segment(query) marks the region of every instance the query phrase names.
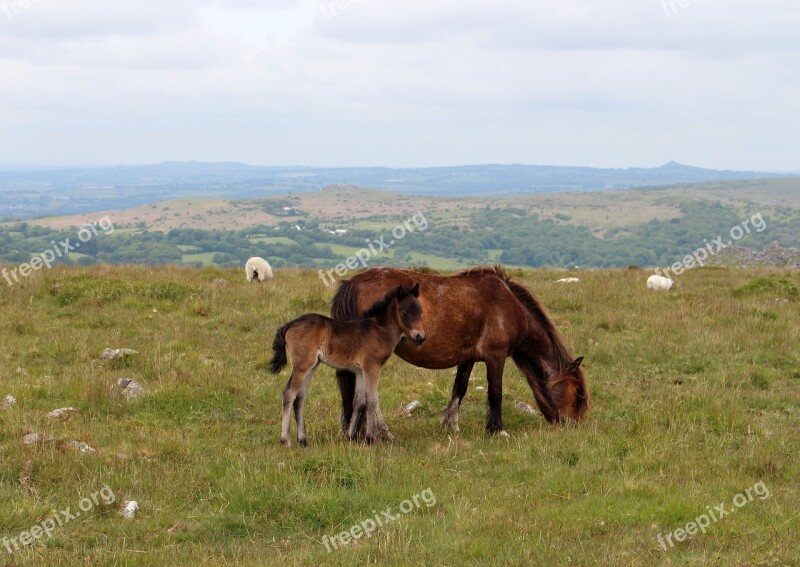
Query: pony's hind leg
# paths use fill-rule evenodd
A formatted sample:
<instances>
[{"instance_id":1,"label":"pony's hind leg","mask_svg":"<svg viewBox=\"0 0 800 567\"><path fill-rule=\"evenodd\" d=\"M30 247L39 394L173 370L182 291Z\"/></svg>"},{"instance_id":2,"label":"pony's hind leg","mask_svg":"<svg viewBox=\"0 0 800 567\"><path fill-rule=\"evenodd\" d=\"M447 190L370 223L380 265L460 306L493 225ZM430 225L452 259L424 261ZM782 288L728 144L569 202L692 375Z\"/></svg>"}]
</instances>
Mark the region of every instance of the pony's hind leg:
<instances>
[{"instance_id":1,"label":"pony's hind leg","mask_svg":"<svg viewBox=\"0 0 800 567\"><path fill-rule=\"evenodd\" d=\"M353 412L350 421L348 432L348 437L351 442L357 440L361 427L362 417L366 407L366 382L363 372L358 372L355 376L355 394L353 400Z\"/></svg>"},{"instance_id":2,"label":"pony's hind leg","mask_svg":"<svg viewBox=\"0 0 800 567\"><path fill-rule=\"evenodd\" d=\"M459 431L458 421L460 404L466 394L471 373L474 366L474 362L470 361L458 365L456 376L453 384L451 400L447 407L442 414L441 421L442 425L449 428L454 431Z\"/></svg>"}]
</instances>

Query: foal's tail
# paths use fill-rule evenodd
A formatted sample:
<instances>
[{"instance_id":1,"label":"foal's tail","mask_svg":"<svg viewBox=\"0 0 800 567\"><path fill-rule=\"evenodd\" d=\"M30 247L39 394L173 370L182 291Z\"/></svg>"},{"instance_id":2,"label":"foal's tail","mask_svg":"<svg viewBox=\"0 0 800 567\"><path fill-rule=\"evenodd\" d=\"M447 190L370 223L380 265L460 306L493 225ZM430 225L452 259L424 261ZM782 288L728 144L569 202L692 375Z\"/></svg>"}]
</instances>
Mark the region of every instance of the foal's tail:
<instances>
[{"instance_id":1,"label":"foal's tail","mask_svg":"<svg viewBox=\"0 0 800 567\"><path fill-rule=\"evenodd\" d=\"M286 347L287 345L285 336L292 323L287 323L278 329L272 344L273 358L270 364L270 369L272 373L277 374L287 365L287 360Z\"/></svg>"}]
</instances>

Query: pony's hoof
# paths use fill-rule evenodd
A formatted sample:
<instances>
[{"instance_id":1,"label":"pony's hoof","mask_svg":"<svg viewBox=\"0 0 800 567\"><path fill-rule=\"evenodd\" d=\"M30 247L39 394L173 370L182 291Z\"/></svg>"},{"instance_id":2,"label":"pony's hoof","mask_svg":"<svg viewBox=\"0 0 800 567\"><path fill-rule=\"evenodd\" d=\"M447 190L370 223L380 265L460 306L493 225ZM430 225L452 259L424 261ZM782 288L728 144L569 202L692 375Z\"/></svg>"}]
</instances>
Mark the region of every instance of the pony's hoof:
<instances>
[{"instance_id":1,"label":"pony's hoof","mask_svg":"<svg viewBox=\"0 0 800 567\"><path fill-rule=\"evenodd\" d=\"M500 430L502 431L497 432L496 436L506 438L510 438L510 434L506 431L504 430Z\"/></svg>"},{"instance_id":2,"label":"pony's hoof","mask_svg":"<svg viewBox=\"0 0 800 567\"><path fill-rule=\"evenodd\" d=\"M283 446L288 448L291 447L291 441L288 439L281 439L281 442Z\"/></svg>"},{"instance_id":3,"label":"pony's hoof","mask_svg":"<svg viewBox=\"0 0 800 567\"><path fill-rule=\"evenodd\" d=\"M298 445L301 447L307 447L307 439L305 438L298 440Z\"/></svg>"},{"instance_id":4,"label":"pony's hoof","mask_svg":"<svg viewBox=\"0 0 800 567\"><path fill-rule=\"evenodd\" d=\"M383 440L389 441L393 441L396 437L387 429L383 431L382 436L381 436Z\"/></svg>"}]
</instances>

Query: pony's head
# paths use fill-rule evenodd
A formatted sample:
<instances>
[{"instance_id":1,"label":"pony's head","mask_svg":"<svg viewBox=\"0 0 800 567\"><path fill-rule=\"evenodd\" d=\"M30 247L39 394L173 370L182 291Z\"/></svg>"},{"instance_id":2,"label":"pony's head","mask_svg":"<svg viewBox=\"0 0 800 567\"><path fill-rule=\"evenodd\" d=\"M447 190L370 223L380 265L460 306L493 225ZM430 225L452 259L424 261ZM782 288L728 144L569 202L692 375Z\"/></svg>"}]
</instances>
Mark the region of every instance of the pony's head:
<instances>
[{"instance_id":1,"label":"pony's head","mask_svg":"<svg viewBox=\"0 0 800 567\"><path fill-rule=\"evenodd\" d=\"M569 363L547 382L547 386L551 405L555 413L553 421L561 421L565 419L572 419L579 420L588 409L590 401L586 377L581 366L584 357L580 357Z\"/></svg>"},{"instance_id":2,"label":"pony's head","mask_svg":"<svg viewBox=\"0 0 800 567\"><path fill-rule=\"evenodd\" d=\"M418 300L419 294L419 282L412 287L408 286L399 286L395 292L395 315L399 326L405 336L411 340L417 345L421 345L424 341L426 337L422 323L422 309Z\"/></svg>"}]
</instances>

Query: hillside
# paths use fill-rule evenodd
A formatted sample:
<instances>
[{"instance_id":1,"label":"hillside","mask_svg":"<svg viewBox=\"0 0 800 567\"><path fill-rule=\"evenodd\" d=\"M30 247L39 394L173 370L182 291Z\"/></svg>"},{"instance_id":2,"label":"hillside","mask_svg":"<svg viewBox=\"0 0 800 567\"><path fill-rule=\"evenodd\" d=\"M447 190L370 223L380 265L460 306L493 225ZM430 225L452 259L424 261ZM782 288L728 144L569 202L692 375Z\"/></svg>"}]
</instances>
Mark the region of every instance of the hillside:
<instances>
[{"instance_id":1,"label":"hillside","mask_svg":"<svg viewBox=\"0 0 800 567\"><path fill-rule=\"evenodd\" d=\"M311 271L278 270L274 281L248 286L238 270L98 266L41 271L10 289L0 284L0 399L11 394L18 402L0 409L0 537L13 538L67 507L76 513L82 500L108 486L116 501L103 501L13 555L12 565L240 565L616 565L701 564L710 566L788 564L796 562L800 387L798 272L713 269L691 270L673 293L647 292L643 270L585 270L579 284L555 284L562 273L543 270L514 273L546 305L572 353L584 356L594 406L583 423L558 426L515 408L519 402L535 405L526 381L510 361L505 368L503 408L509 439L485 436L486 381L483 364L477 364L461 410L460 433L441 431L439 414L449 398L454 372L421 370L391 357L381 379L380 401L396 441L376 446L352 445L338 438L339 402L332 371L322 367L311 385L305 408L310 447L286 449L279 445L280 393L288 375L268 374L269 344L278 325L307 311L325 311L332 294ZM398 517L367 536L326 551L325 541L390 507ZM735 510L684 541L662 546L658 541L719 504ZM144 396L129 401L119 393L119 379L133 379L142 385ZM106 347L138 350L123 361L98 361ZM123 501L136 500L140 508L133 521L119 516ZM79 410L66 420L49 419L48 412L69 406ZM425 503L400 515L399 506L424 492ZM409 417L399 409L416 398L422 405ZM22 436L37 432L45 441L25 446ZM736 496L756 486L757 496L742 503ZM70 442L83 442L96 451L84 453Z\"/></svg>"},{"instance_id":2,"label":"hillside","mask_svg":"<svg viewBox=\"0 0 800 567\"><path fill-rule=\"evenodd\" d=\"M760 172L724 171L687 166L672 162L653 168L601 169L597 168L524 165L483 165L448 167L398 169L375 167L327 168L301 167L260 167L234 163L173 162L151 165L102 168L23 170L0 170L0 218L28 219L39 216L68 215L110 209L129 209L167 200L184 199L241 199L290 193L316 192L331 184L355 185L386 190L404 194L449 196L548 193L570 191L601 191L636 187L761 178L779 178L776 174Z\"/></svg>"},{"instance_id":3,"label":"hillside","mask_svg":"<svg viewBox=\"0 0 800 567\"><path fill-rule=\"evenodd\" d=\"M116 263L242 266L249 256L262 256L278 267L311 267L329 270L378 241L387 243L370 252L369 264L418 265L449 269L496 262L523 267L583 267L670 266L723 234L728 244L756 250L775 245L800 249L800 179L778 179L708 183L621 191L449 198L411 196L348 185L332 185L319 192L236 200L177 200L124 210L103 211L86 215L45 218L0 226L0 262L20 265L65 238L75 238L82 224L104 218L113 223L114 233L104 233L54 263ZM734 240L729 234L750 221L764 223L749 228ZM770 265L793 266L792 261Z\"/></svg>"}]
</instances>

